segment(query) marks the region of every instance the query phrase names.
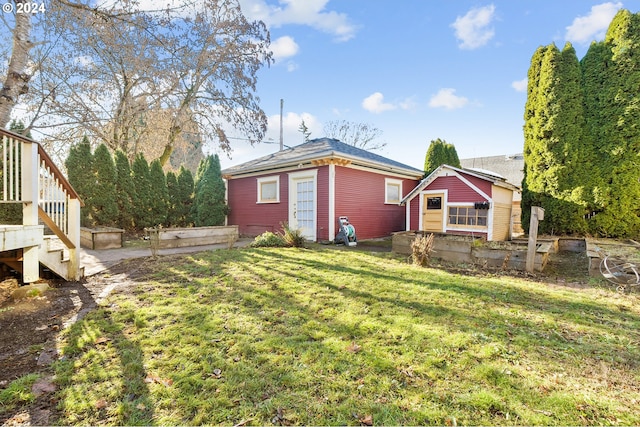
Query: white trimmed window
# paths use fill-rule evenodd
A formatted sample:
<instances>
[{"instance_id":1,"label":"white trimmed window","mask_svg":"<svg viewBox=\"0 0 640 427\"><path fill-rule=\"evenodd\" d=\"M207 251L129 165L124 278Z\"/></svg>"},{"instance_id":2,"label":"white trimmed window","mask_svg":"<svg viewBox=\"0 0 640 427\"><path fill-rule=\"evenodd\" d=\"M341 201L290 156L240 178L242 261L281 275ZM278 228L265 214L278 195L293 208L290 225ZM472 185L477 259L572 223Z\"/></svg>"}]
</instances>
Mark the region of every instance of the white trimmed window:
<instances>
[{"instance_id":1,"label":"white trimmed window","mask_svg":"<svg viewBox=\"0 0 640 427\"><path fill-rule=\"evenodd\" d=\"M402 180L393 179L389 178L385 178L385 204L396 204L400 203L402 196Z\"/></svg>"},{"instance_id":2,"label":"white trimmed window","mask_svg":"<svg viewBox=\"0 0 640 427\"><path fill-rule=\"evenodd\" d=\"M477 209L473 206L449 206L448 211L448 225L455 227L486 228L488 224L488 209Z\"/></svg>"},{"instance_id":3,"label":"white trimmed window","mask_svg":"<svg viewBox=\"0 0 640 427\"><path fill-rule=\"evenodd\" d=\"M279 176L271 176L269 177L263 177L257 179L257 203L278 203L280 202L279 198L280 194Z\"/></svg>"}]
</instances>

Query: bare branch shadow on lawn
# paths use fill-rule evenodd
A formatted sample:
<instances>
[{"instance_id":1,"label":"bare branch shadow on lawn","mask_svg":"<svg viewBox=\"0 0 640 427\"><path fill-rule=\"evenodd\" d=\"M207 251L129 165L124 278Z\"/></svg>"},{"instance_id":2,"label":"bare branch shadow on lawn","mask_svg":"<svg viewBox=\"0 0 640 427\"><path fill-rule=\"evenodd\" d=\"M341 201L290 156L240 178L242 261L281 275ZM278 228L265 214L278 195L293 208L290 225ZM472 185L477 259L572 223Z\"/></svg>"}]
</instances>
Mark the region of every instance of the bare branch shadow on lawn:
<instances>
[{"instance_id":1,"label":"bare branch shadow on lawn","mask_svg":"<svg viewBox=\"0 0 640 427\"><path fill-rule=\"evenodd\" d=\"M499 282L499 279L485 279L469 278L469 285L442 281L437 279L425 280L427 272L408 278L401 278L385 272L373 272L368 268L361 268L340 264L338 257L334 257L334 262L312 263L304 259L278 254L278 264L283 266L280 273L304 280L316 282L341 294L367 301L380 302L427 315L435 322L444 322L465 331L487 331L487 326L493 324L503 326L493 330L495 337L506 341L511 338L504 334L504 326L514 320L501 314L490 312L464 311L459 307L451 307L397 299L355 289L352 285L340 286L321 279L321 274L314 277L296 275L291 268L285 267L299 264L306 265L312 271L321 269L335 272L353 279L364 274L372 278L389 281L404 281L424 287L427 293L429 289L463 294L487 302L521 310L535 310L544 315L551 315L558 328L564 323L572 323L585 327L600 330L603 335L609 335L612 330L627 330L633 333L640 324L640 317L632 313L612 309L596 303L579 302L550 298L545 294L503 284L504 292L497 287L487 287L470 285L472 281L486 281ZM571 345L582 346L582 337L575 334L563 334L563 331L547 331L547 337L540 329L542 325L520 318L513 328L532 332L537 335L535 342L541 346L549 346L563 352ZM592 355L595 359L601 354L618 354L630 367L639 366L640 353L629 347L624 348L609 339L600 340L599 349ZM274 257L270 253L257 250L256 252L267 257ZM570 316L570 313L580 313L580 316ZM332 254L328 250L327 259Z\"/></svg>"},{"instance_id":2,"label":"bare branch shadow on lawn","mask_svg":"<svg viewBox=\"0 0 640 427\"><path fill-rule=\"evenodd\" d=\"M351 344L363 343L372 333L384 333L385 318L381 315L379 332L373 332L356 321L350 323L333 315L340 309L339 300L344 298L369 306L379 305L378 310L415 318L417 323L438 325L451 331L480 332L489 340L509 346L513 338L510 334L521 335L522 341L516 344L521 352L524 347L540 360L563 353L571 346L595 358L621 353L622 364L636 366L640 356L634 347L623 348L614 341L599 340L600 348L592 348L582 337L540 332L541 324L524 318L513 319L505 312L480 311L475 303L465 307L442 305L416 295L416 299L398 298L391 289L378 294L357 284L364 277L402 287L404 280L429 292L453 292L467 298L525 311L531 310L552 316L553 321L597 328L602 323L603 335L606 326L626 331L634 329L640 322L636 314L618 312L602 305L551 298L540 293L509 285L503 290L496 286L482 287L463 280L452 283L446 281L446 275L429 277L420 270L410 277L399 277L392 268L376 270L366 265L379 260L363 253L357 265L341 265L338 251L328 251L322 262L310 262L295 251L252 249L235 253L231 262L243 266L238 275L207 252L180 258L179 275L154 276L151 270L145 278L192 293L198 301L190 313L173 313L172 321L190 320L196 324L198 335L190 336L190 342L207 342L207 353L202 360L193 360L203 372L188 372L178 369L170 373L177 395L194 395L193 385L201 384L188 376L196 374L207 376L205 384L212 391L205 400L194 402L181 416L180 423L232 424L255 415L236 409L248 401L256 415L249 423L324 424L352 424L354 419L336 418L339 412L370 411L376 408L359 406L358 393L369 393L382 400L384 392L400 394L403 390L384 391L382 382L402 384L419 379L408 378L406 362L400 362L401 348L359 348ZM105 323L100 331L116 349L123 370L132 372L119 395L124 405L127 395L132 397L131 406L142 404L146 411L141 418L117 419L115 424L151 423L153 419L141 347L126 338L126 325L113 319L110 310L103 310L100 317ZM407 419L420 424L444 424L446 419L415 413L394 399L378 404L396 425ZM311 373L305 367L305 357L327 361L324 369ZM358 387L359 375L372 375L380 384L367 384L362 392ZM299 407L291 413L280 407L284 395ZM278 279L290 278L301 285L299 289L285 289ZM312 298L327 298L327 313L318 310ZM114 309L120 318L136 317L132 310ZM267 278L259 268L264 261L275 276ZM340 282L329 281L321 270L335 273ZM72 351L81 347L78 335L69 345ZM510 376L511 388L526 387ZM438 347L441 343L412 343L411 345ZM312 287L313 291L305 301L300 296ZM582 312L583 316L575 317L567 312ZM217 394L218 389L224 390L225 398ZM229 311L222 311L221 304L229 306ZM375 423L386 424L381 416ZM260 332L254 337L251 327ZM213 281L199 281L200 276ZM458 353L465 348L454 348Z\"/></svg>"},{"instance_id":3,"label":"bare branch shadow on lawn","mask_svg":"<svg viewBox=\"0 0 640 427\"><path fill-rule=\"evenodd\" d=\"M81 293L85 314L92 310L90 315L83 317L70 327L63 350L64 358L55 365L60 387L58 408L60 417L58 421L63 424L74 421L65 419L65 405L73 405L80 401L86 417L94 423L106 421L113 425L153 425L153 404L150 398L147 376L144 366L143 352L138 344L128 339L126 335L126 328L132 326L115 320L109 307L97 307L89 292ZM95 380L95 388L88 390L75 389L74 378L78 370L87 369L78 362L83 357L95 357L111 350L119 361L120 371L116 373L108 371L105 376L102 364L98 364L96 370L81 373ZM114 391L100 389L102 382L117 380L122 381L122 388L111 395ZM133 313L125 311L118 315L133 321Z\"/></svg>"}]
</instances>

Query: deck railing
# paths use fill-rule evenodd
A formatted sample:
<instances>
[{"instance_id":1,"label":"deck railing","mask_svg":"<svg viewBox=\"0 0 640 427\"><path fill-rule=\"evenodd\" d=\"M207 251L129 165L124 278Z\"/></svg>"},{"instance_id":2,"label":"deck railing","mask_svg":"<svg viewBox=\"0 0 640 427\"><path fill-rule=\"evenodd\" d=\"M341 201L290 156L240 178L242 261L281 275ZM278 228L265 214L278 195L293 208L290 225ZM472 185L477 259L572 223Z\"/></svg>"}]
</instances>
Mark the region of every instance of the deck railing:
<instances>
[{"instance_id":1,"label":"deck railing","mask_svg":"<svg viewBox=\"0 0 640 427\"><path fill-rule=\"evenodd\" d=\"M42 147L36 141L0 128L0 134L2 139L0 156L2 180L2 196L0 200L3 203L22 205L22 225L37 225L39 219L61 240L69 251L70 277L75 280L79 279L79 255L78 250L80 242L80 208L82 203L78 195Z\"/></svg>"}]
</instances>

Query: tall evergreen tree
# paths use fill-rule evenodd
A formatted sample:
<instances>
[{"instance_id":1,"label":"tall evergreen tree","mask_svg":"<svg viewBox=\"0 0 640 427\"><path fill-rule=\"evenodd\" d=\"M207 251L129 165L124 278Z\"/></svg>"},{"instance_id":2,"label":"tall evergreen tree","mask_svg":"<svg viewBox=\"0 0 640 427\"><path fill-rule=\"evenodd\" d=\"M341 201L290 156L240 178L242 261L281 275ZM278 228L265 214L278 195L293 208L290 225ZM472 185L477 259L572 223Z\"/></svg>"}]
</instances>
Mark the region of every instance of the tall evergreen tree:
<instances>
[{"instance_id":1,"label":"tall evergreen tree","mask_svg":"<svg viewBox=\"0 0 640 427\"><path fill-rule=\"evenodd\" d=\"M93 156L89 139L85 136L80 143L70 148L68 156L65 162L68 180L84 203L84 207L81 208L81 226L92 227L90 214L93 201L93 194L95 187L95 177L93 173Z\"/></svg>"},{"instance_id":2,"label":"tall evergreen tree","mask_svg":"<svg viewBox=\"0 0 640 427\"><path fill-rule=\"evenodd\" d=\"M607 62L606 84L603 91L604 95L602 134L603 142L600 148L604 159L602 163L600 185L594 193L601 207L601 211L591 219L593 229L600 234L618 237L640 237L640 156L640 13L633 14L627 10L620 10L611 22L605 38L605 45L610 52L610 58Z\"/></svg>"},{"instance_id":3,"label":"tall evergreen tree","mask_svg":"<svg viewBox=\"0 0 640 427\"><path fill-rule=\"evenodd\" d=\"M179 224L178 213L177 211L179 202L177 194L177 186L178 186L176 174L172 171L168 171L166 175L166 183L168 196L166 225L169 227L179 227L178 222Z\"/></svg>"},{"instance_id":4,"label":"tall evergreen tree","mask_svg":"<svg viewBox=\"0 0 640 427\"><path fill-rule=\"evenodd\" d=\"M167 224L166 223L168 212L168 201L169 197L167 187L166 178L161 164L159 158L150 163L149 177L151 186L151 193L149 199L150 203L149 216L149 220L154 226Z\"/></svg>"},{"instance_id":5,"label":"tall evergreen tree","mask_svg":"<svg viewBox=\"0 0 640 427\"><path fill-rule=\"evenodd\" d=\"M32 139L32 135L30 131L31 130L25 130L25 126L23 121L19 120L13 119L10 124L9 126L9 130L21 135L23 135L28 138Z\"/></svg>"},{"instance_id":6,"label":"tall evergreen tree","mask_svg":"<svg viewBox=\"0 0 640 427\"><path fill-rule=\"evenodd\" d=\"M522 198L521 202L522 212L522 225L526 232L528 230L530 219L530 206L540 206L541 184L536 180L538 168L537 161L539 151L538 151L536 142L540 137L540 122L542 121L537 107L540 96L540 75L542 68L542 64L547 48L546 46L539 46L533 54L528 72L527 85L527 99L525 104L524 123L524 155L525 161L524 174L522 184Z\"/></svg>"},{"instance_id":7,"label":"tall evergreen tree","mask_svg":"<svg viewBox=\"0 0 640 427\"><path fill-rule=\"evenodd\" d=\"M167 222L172 226L181 227L186 227L193 224L190 215L191 208L193 204L194 181L191 172L182 165L177 176L172 172L167 173L167 187L169 195L169 213Z\"/></svg>"},{"instance_id":8,"label":"tall evergreen tree","mask_svg":"<svg viewBox=\"0 0 640 427\"><path fill-rule=\"evenodd\" d=\"M445 147L445 164L449 165L454 167L461 168L461 165L459 157L454 145L446 142Z\"/></svg>"},{"instance_id":9,"label":"tall evergreen tree","mask_svg":"<svg viewBox=\"0 0 640 427\"><path fill-rule=\"evenodd\" d=\"M134 160L132 167L132 178L135 189L135 193L132 196L133 204L134 208L133 213L134 223L136 228L140 229L157 225L152 220L150 216L151 204L150 198L152 193L149 165L142 153L139 153Z\"/></svg>"},{"instance_id":10,"label":"tall evergreen tree","mask_svg":"<svg viewBox=\"0 0 640 427\"><path fill-rule=\"evenodd\" d=\"M581 165L583 157L580 146L583 142L582 133L584 126L580 67L573 47L568 43L561 53L554 44L542 49L538 49L534 55L530 69L529 96L525 110L525 180L522 203L523 215L523 227L528 227L531 206L537 205L545 208L545 221L538 226L541 233L570 233L584 231L586 225L584 221L583 189L576 186L582 183L574 168Z\"/></svg>"},{"instance_id":11,"label":"tall evergreen tree","mask_svg":"<svg viewBox=\"0 0 640 427\"><path fill-rule=\"evenodd\" d=\"M135 188L131 172L131 167L128 159L125 153L121 150L117 150L114 157L116 172L116 200L118 208L118 212L117 223L120 228L127 230L132 230L134 225L133 220L134 216L133 207L133 200L135 197Z\"/></svg>"},{"instance_id":12,"label":"tall evergreen tree","mask_svg":"<svg viewBox=\"0 0 640 427\"><path fill-rule=\"evenodd\" d=\"M96 148L93 158L93 172L95 177L95 181L91 206L91 214L94 224L98 226L112 226L116 224L118 213L118 207L116 201L116 171L114 162L110 152L105 144L101 144Z\"/></svg>"},{"instance_id":13,"label":"tall evergreen tree","mask_svg":"<svg viewBox=\"0 0 640 427\"><path fill-rule=\"evenodd\" d=\"M184 227L193 226L195 222L192 212L195 196L194 192L195 190L195 184L192 172L188 169L181 166L177 178L179 199L181 202L179 212L179 224Z\"/></svg>"},{"instance_id":14,"label":"tall evergreen tree","mask_svg":"<svg viewBox=\"0 0 640 427\"><path fill-rule=\"evenodd\" d=\"M613 237L640 237L640 124L640 15L621 9L611 23L604 42L593 43L584 58L578 63L573 48L567 44L561 53L552 45L539 48L533 55L529 72L528 96L525 111L525 177L523 183L523 227L528 227L530 206L537 205L545 208L545 219L539 226L540 232L570 233L587 231Z\"/></svg>"},{"instance_id":15,"label":"tall evergreen tree","mask_svg":"<svg viewBox=\"0 0 640 427\"><path fill-rule=\"evenodd\" d=\"M228 212L228 208L225 197L225 185L221 173L220 161L217 155L210 155L200 163L196 176L195 182L194 219L196 226L208 226L223 225Z\"/></svg>"},{"instance_id":16,"label":"tall evergreen tree","mask_svg":"<svg viewBox=\"0 0 640 427\"><path fill-rule=\"evenodd\" d=\"M437 140L432 140L425 156L424 169L424 176L428 176L440 166L444 164L451 166L460 168L461 167L458 155L454 145L438 138Z\"/></svg>"}]
</instances>

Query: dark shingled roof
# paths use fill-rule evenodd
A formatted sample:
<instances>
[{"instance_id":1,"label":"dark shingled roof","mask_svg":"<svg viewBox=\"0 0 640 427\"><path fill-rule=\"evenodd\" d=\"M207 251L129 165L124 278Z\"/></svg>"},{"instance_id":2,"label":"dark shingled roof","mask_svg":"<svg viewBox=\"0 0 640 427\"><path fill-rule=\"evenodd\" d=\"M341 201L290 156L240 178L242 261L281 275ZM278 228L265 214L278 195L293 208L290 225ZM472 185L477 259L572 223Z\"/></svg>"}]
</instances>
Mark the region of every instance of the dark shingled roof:
<instances>
[{"instance_id":1,"label":"dark shingled roof","mask_svg":"<svg viewBox=\"0 0 640 427\"><path fill-rule=\"evenodd\" d=\"M312 140L306 143L249 161L226 169L222 171L223 175L235 175L247 173L272 170L277 168L291 166L304 162L333 156L350 160L355 163L371 166L380 169L412 175L421 176L423 171L401 163L331 138L322 138Z\"/></svg>"},{"instance_id":2,"label":"dark shingled roof","mask_svg":"<svg viewBox=\"0 0 640 427\"><path fill-rule=\"evenodd\" d=\"M522 153L517 154L497 156L479 157L459 160L463 169L482 169L494 172L502 176L510 183L519 187L522 185L522 181L524 177L524 158Z\"/></svg>"}]
</instances>

